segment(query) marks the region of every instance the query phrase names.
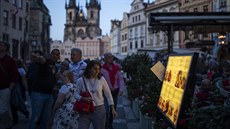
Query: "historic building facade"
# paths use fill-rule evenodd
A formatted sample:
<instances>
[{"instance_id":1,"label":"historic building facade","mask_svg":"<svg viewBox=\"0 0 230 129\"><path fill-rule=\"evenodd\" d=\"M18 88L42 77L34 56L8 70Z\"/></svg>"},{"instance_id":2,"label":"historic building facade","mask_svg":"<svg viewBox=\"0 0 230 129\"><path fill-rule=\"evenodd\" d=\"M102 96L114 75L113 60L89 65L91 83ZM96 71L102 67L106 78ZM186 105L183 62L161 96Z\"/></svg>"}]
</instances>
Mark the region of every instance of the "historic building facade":
<instances>
[{"instance_id":1,"label":"historic building facade","mask_svg":"<svg viewBox=\"0 0 230 129\"><path fill-rule=\"evenodd\" d=\"M179 5L178 0L156 0L156 1L148 6L145 11L146 13L146 19L147 17L146 24L147 28L149 28L149 17L150 13L162 13L175 12L179 12ZM147 41L146 44L146 49L152 50L156 50L167 49L168 45L168 42L167 31L159 31L155 32L147 31L146 36ZM178 31L173 33L173 47L175 48L179 48L179 33Z\"/></svg>"},{"instance_id":2,"label":"historic building facade","mask_svg":"<svg viewBox=\"0 0 230 129\"><path fill-rule=\"evenodd\" d=\"M180 12L212 12L213 5L213 0L201 0L203 1L197 0L180 0ZM180 34L180 46L181 48L185 48L186 43L189 42L197 42L208 41L212 40L212 34L206 32L205 30L206 30L204 26L204 29L200 29L200 31L199 32L193 31L181 31Z\"/></svg>"},{"instance_id":3,"label":"historic building facade","mask_svg":"<svg viewBox=\"0 0 230 129\"><path fill-rule=\"evenodd\" d=\"M104 53L109 52L110 52L110 38L107 36L102 36L99 38L96 37L91 39L89 38L88 37L83 40L81 38L77 38L76 41L78 43L71 42L73 41L68 40L63 43L60 41L53 41L51 44L51 50L54 49L59 49L61 53L60 54L60 59L63 60L67 58L68 59L70 59L71 53L71 49L74 48L80 48L82 51L83 55L83 59L96 59L102 57Z\"/></svg>"},{"instance_id":4,"label":"historic building facade","mask_svg":"<svg viewBox=\"0 0 230 129\"><path fill-rule=\"evenodd\" d=\"M10 47L9 54L13 57L17 59L21 59L19 58L25 59L29 56L30 52L36 50L42 50L44 54L45 55L49 54L50 46L49 47L50 35L51 17L50 17L48 8L46 6L42 0L0 0L0 41L4 41L9 43Z\"/></svg>"},{"instance_id":5,"label":"historic building facade","mask_svg":"<svg viewBox=\"0 0 230 129\"><path fill-rule=\"evenodd\" d=\"M70 0L68 4L66 3L65 7L66 9L66 22L64 32L64 41L69 40L75 42L77 38L81 38L84 39L88 37L89 38L91 38L96 37L101 35L100 20L100 13L101 7L100 3L96 0L90 0L88 4L87 0L85 5L87 10L87 15L84 14L83 8L79 5L77 7L76 2L76 0Z\"/></svg>"},{"instance_id":6,"label":"historic building facade","mask_svg":"<svg viewBox=\"0 0 230 129\"><path fill-rule=\"evenodd\" d=\"M123 17L121 23L121 39L120 37L121 45L121 55L127 55L127 51L128 37L128 25L129 13L124 12L123 15Z\"/></svg>"},{"instance_id":7,"label":"historic building facade","mask_svg":"<svg viewBox=\"0 0 230 129\"><path fill-rule=\"evenodd\" d=\"M111 40L110 45L111 43L111 52L114 54L120 54L121 52L121 44L120 39L121 35L120 31L121 33L121 21L119 20L111 20L111 27L110 36Z\"/></svg>"},{"instance_id":8,"label":"historic building facade","mask_svg":"<svg viewBox=\"0 0 230 129\"><path fill-rule=\"evenodd\" d=\"M4 0L0 0L0 41L4 41L10 44L9 55L17 59L18 58L24 58L28 55L29 51L28 38L29 40L29 20L30 4L30 0Z\"/></svg>"},{"instance_id":9,"label":"historic building facade","mask_svg":"<svg viewBox=\"0 0 230 129\"><path fill-rule=\"evenodd\" d=\"M30 10L30 20L29 35L30 51L39 50L41 50L42 51L44 55L48 55L50 52L50 26L52 25L51 21L51 17L49 13L49 10L44 3L43 0L33 0L35 1L31 1Z\"/></svg>"},{"instance_id":10,"label":"historic building facade","mask_svg":"<svg viewBox=\"0 0 230 129\"><path fill-rule=\"evenodd\" d=\"M94 0L86 1L86 6L85 4L87 14L85 14L83 9L81 5L76 5L77 1L75 0L69 0L69 2L65 4L66 12L66 21L64 31L64 41L63 43L59 41L55 41L51 43L51 49L57 48L60 49L61 53L61 59L70 58L70 52L72 48L79 48L83 51L82 52L83 59L93 59L101 57L106 52L110 51L110 39L108 35L103 36L102 31L100 27L100 16L101 4L97 1L99 0Z\"/></svg>"},{"instance_id":11,"label":"historic building facade","mask_svg":"<svg viewBox=\"0 0 230 129\"><path fill-rule=\"evenodd\" d=\"M133 2L131 4L131 9L129 13L128 28L128 48L127 46L128 50L128 54L136 53L138 49L143 49L145 48L146 40L146 21L145 10L148 4L149 3L145 3L144 0L133 0Z\"/></svg>"}]
</instances>

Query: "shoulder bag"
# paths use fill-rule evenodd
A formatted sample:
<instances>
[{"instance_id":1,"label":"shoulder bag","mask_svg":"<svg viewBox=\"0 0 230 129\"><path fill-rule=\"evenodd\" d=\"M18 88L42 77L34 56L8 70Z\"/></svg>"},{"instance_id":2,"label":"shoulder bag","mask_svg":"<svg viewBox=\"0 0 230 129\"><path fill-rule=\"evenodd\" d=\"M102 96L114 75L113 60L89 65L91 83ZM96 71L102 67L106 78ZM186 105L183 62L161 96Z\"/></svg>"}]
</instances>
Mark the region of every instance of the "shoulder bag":
<instances>
[{"instance_id":1,"label":"shoulder bag","mask_svg":"<svg viewBox=\"0 0 230 129\"><path fill-rule=\"evenodd\" d=\"M93 102L87 102L80 100L81 101L76 100L73 107L73 110L80 113L89 113L94 112L94 107ZM81 96L84 97L92 97L89 92L86 85L84 77L82 77L86 91L80 93Z\"/></svg>"}]
</instances>

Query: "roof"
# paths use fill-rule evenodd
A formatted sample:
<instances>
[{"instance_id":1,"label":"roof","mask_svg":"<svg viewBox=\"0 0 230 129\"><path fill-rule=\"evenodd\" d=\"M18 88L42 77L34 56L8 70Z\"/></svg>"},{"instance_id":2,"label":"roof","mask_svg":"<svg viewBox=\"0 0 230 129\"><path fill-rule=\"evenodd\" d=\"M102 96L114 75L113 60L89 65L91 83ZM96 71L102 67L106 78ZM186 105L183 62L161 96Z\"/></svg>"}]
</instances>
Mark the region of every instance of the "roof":
<instances>
[{"instance_id":1,"label":"roof","mask_svg":"<svg viewBox=\"0 0 230 129\"><path fill-rule=\"evenodd\" d=\"M174 28L174 31L183 30L193 30L197 28L197 30L204 29L208 32L213 32L230 31L230 12L170 12L166 13L151 13L149 17L149 26L151 26L153 30L154 29L159 29L166 26L171 26L171 24Z\"/></svg>"}]
</instances>

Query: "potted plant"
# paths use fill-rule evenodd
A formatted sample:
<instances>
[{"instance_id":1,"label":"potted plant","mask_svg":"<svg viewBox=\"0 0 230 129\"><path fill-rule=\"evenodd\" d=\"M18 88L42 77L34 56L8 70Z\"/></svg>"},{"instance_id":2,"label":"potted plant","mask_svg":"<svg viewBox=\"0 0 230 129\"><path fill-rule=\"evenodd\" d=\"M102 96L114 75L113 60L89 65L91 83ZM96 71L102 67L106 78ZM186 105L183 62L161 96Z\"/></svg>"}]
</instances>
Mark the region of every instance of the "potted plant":
<instances>
[{"instance_id":1,"label":"potted plant","mask_svg":"<svg viewBox=\"0 0 230 129\"><path fill-rule=\"evenodd\" d=\"M133 100L139 97L143 94L142 89L143 91L143 85L147 84L149 82L149 78L151 78L149 74L151 65L152 65L152 60L147 53L140 53L136 54L133 54L126 57L122 62L122 67L125 73L126 71L127 75L128 77L129 75L130 80L126 83L128 92L128 98L131 100Z\"/></svg>"},{"instance_id":2,"label":"potted plant","mask_svg":"<svg viewBox=\"0 0 230 129\"><path fill-rule=\"evenodd\" d=\"M127 57L122 63L123 69L129 75L131 79L127 84L128 95L130 99L131 99L133 104L132 108L134 113L137 117L138 119L140 116L140 124L143 117L144 118L150 118L150 123L152 123L152 118L156 112L158 97L160 93L161 83L151 70L152 65L153 67L153 62L149 55L146 53L141 53L137 54L134 54ZM145 119L145 123L144 124L142 120L142 124L149 125L153 125L148 123Z\"/></svg>"}]
</instances>

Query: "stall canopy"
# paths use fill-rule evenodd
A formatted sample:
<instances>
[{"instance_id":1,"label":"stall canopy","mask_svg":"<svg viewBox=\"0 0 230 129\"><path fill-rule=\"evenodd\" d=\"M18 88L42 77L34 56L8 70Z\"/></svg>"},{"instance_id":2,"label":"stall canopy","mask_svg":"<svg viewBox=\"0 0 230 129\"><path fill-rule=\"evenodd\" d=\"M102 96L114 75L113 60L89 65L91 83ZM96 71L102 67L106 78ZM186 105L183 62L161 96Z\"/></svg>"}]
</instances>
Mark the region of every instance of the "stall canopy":
<instances>
[{"instance_id":1,"label":"stall canopy","mask_svg":"<svg viewBox=\"0 0 230 129\"><path fill-rule=\"evenodd\" d=\"M186 12L182 13L176 12L170 12L168 13L151 13L149 16L149 26L148 30L153 33L155 33L159 31L164 31L167 33L168 39L168 53L172 52L173 44L172 38L174 30L175 31L194 31L198 33L213 33L230 32L230 12Z\"/></svg>"}]
</instances>

